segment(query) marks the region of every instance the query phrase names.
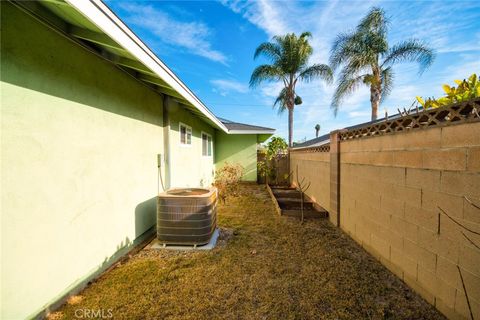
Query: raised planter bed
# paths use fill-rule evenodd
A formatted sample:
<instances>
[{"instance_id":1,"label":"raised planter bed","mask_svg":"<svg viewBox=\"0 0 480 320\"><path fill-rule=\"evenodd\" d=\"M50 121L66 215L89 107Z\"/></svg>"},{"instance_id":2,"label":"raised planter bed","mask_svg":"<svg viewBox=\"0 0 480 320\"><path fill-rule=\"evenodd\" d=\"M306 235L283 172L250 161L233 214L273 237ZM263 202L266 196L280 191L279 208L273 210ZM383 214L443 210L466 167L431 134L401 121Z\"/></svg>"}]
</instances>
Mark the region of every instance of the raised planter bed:
<instances>
[{"instance_id":1,"label":"raised planter bed","mask_svg":"<svg viewBox=\"0 0 480 320\"><path fill-rule=\"evenodd\" d=\"M297 189L285 186L273 186L267 185L267 188L275 204L277 211L280 215L295 217L301 218L301 193ZM304 218L324 218L328 217L328 212L323 208L314 202L307 196L305 194L303 203L304 211Z\"/></svg>"}]
</instances>

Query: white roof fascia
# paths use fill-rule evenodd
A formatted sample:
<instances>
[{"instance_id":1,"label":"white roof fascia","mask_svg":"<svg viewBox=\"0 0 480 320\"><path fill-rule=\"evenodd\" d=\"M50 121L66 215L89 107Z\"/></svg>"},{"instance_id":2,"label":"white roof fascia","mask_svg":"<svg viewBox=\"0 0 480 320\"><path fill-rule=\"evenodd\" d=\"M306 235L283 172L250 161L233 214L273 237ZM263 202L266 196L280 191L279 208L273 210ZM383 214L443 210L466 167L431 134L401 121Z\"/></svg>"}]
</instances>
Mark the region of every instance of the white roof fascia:
<instances>
[{"instance_id":1,"label":"white roof fascia","mask_svg":"<svg viewBox=\"0 0 480 320\"><path fill-rule=\"evenodd\" d=\"M275 130L230 130L229 129L228 134L274 134L275 132Z\"/></svg>"},{"instance_id":2,"label":"white roof fascia","mask_svg":"<svg viewBox=\"0 0 480 320\"><path fill-rule=\"evenodd\" d=\"M162 79L222 130L227 133L230 133L227 128L193 93L147 46L101 1L99 0L66 0L69 4L86 17L100 29L121 46Z\"/></svg>"}]
</instances>

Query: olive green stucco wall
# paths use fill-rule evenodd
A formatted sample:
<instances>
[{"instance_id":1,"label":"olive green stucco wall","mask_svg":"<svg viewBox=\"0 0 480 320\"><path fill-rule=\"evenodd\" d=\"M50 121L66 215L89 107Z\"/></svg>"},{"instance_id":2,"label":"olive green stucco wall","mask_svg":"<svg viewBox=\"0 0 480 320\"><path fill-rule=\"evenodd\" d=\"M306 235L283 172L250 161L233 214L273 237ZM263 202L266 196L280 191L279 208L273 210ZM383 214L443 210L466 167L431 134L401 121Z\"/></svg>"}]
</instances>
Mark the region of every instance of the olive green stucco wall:
<instances>
[{"instance_id":1,"label":"olive green stucco wall","mask_svg":"<svg viewBox=\"0 0 480 320\"><path fill-rule=\"evenodd\" d=\"M1 319L22 319L33 315L83 279L110 262L115 252L125 247L155 224L155 198L157 190L156 153L163 153L162 112L162 98L110 64L47 28L12 5L1 1L1 184Z\"/></svg>"},{"instance_id":2,"label":"olive green stucco wall","mask_svg":"<svg viewBox=\"0 0 480 320\"><path fill-rule=\"evenodd\" d=\"M216 137L215 164L216 168L219 168L227 162L232 164L237 163L243 166L244 172L243 181L257 181L257 135L253 134L235 135L230 135L217 131Z\"/></svg>"},{"instance_id":3,"label":"olive green stucco wall","mask_svg":"<svg viewBox=\"0 0 480 320\"><path fill-rule=\"evenodd\" d=\"M227 135L219 132L172 100L167 101L168 121L163 120L163 98L111 64L60 35L24 13L9 3L1 1L1 262L1 319L13 319L31 317L75 287L106 267L155 226L155 199L158 187L157 172L157 154L169 154L170 187L208 185L212 182L215 167L221 166L225 161L238 162L246 168L245 180L255 181L256 177L256 135ZM192 147L180 146L179 121L193 128ZM212 134L214 142L212 157L202 157L201 131ZM169 131L170 143L168 147L164 144L164 130ZM166 178L166 168L162 165L162 178Z\"/></svg>"},{"instance_id":4,"label":"olive green stucco wall","mask_svg":"<svg viewBox=\"0 0 480 320\"><path fill-rule=\"evenodd\" d=\"M170 163L170 175L171 187L186 187L209 186L213 182L214 170L214 153L210 156L202 156L202 146L201 133L204 132L211 135L213 140L215 140L215 130L205 122L188 111L175 101L168 104L168 109L170 129L170 145L169 149ZM179 124L180 122L192 128L192 144L188 146L180 144ZM215 141L213 141L213 152L215 149Z\"/></svg>"}]
</instances>

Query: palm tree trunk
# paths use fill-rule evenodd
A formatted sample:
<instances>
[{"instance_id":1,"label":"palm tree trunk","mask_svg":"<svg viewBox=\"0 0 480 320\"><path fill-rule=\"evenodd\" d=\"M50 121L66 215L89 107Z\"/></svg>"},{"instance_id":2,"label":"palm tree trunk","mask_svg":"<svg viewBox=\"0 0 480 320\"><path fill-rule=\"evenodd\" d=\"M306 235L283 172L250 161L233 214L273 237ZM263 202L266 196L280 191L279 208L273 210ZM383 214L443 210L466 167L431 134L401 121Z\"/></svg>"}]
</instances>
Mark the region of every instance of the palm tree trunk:
<instances>
[{"instance_id":1,"label":"palm tree trunk","mask_svg":"<svg viewBox=\"0 0 480 320\"><path fill-rule=\"evenodd\" d=\"M371 96L370 100L371 102L371 120L374 121L377 119L378 115L378 109L380 104L381 96L381 88L379 88L373 85L371 85Z\"/></svg>"},{"instance_id":2,"label":"palm tree trunk","mask_svg":"<svg viewBox=\"0 0 480 320\"><path fill-rule=\"evenodd\" d=\"M288 139L289 143L288 144L290 148L293 146L293 115L294 109L293 107L289 107L288 110Z\"/></svg>"}]
</instances>

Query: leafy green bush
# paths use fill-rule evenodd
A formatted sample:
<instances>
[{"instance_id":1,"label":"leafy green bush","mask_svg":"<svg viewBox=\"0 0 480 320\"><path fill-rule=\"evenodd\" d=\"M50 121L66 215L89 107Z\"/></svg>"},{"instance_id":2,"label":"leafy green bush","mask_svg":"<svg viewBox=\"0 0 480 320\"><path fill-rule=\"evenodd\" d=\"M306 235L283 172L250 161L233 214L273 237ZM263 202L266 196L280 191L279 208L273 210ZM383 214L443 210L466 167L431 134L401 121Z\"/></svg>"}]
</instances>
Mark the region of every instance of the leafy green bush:
<instances>
[{"instance_id":1,"label":"leafy green bush","mask_svg":"<svg viewBox=\"0 0 480 320\"><path fill-rule=\"evenodd\" d=\"M284 138L278 137L272 137L268 143L267 146L267 157L270 161L272 159L279 154L284 152L287 150L288 146Z\"/></svg>"},{"instance_id":2,"label":"leafy green bush","mask_svg":"<svg viewBox=\"0 0 480 320\"><path fill-rule=\"evenodd\" d=\"M257 172L259 176L264 178L268 176L269 177L271 177L272 173L272 169L268 166L266 157L265 159L257 162Z\"/></svg>"},{"instance_id":3,"label":"leafy green bush","mask_svg":"<svg viewBox=\"0 0 480 320\"><path fill-rule=\"evenodd\" d=\"M215 172L215 179L213 184L218 190L218 194L220 199L224 204L228 197L233 196L237 196L238 194L240 180L243 175L244 168L239 164L231 164L227 162L220 169Z\"/></svg>"},{"instance_id":4,"label":"leafy green bush","mask_svg":"<svg viewBox=\"0 0 480 320\"><path fill-rule=\"evenodd\" d=\"M452 87L446 84L443 85L443 89L445 92L445 96L437 99L433 98L428 98L425 100L421 97L417 96L416 99L425 109L434 108L470 100L474 98L480 97L480 80L479 82L477 76L474 72L468 79L469 80L464 79L463 81L459 80L453 80L458 85L457 87L453 86Z\"/></svg>"},{"instance_id":5,"label":"leafy green bush","mask_svg":"<svg viewBox=\"0 0 480 320\"><path fill-rule=\"evenodd\" d=\"M272 181L277 179L276 163L276 159L277 155L282 154L287 150L288 146L284 138L278 137L272 137L268 143L266 147L266 155L263 161L257 161L257 171L260 177L264 177L268 179L264 182Z\"/></svg>"}]
</instances>

